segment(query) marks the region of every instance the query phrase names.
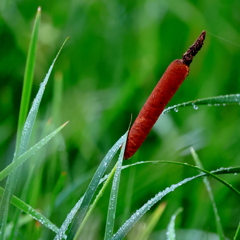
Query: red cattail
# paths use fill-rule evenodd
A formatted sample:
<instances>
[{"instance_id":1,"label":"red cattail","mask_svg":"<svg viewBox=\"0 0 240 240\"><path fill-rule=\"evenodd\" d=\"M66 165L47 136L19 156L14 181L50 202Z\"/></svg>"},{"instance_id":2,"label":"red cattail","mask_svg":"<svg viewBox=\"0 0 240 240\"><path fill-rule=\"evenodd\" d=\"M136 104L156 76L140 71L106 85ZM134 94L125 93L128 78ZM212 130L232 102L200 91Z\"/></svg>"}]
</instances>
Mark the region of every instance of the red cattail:
<instances>
[{"instance_id":1,"label":"red cattail","mask_svg":"<svg viewBox=\"0 0 240 240\"><path fill-rule=\"evenodd\" d=\"M206 34L204 30L199 37L189 49L183 54L182 59L175 60L170 64L165 72L159 81L144 105L132 126L129 132L125 151L124 155L124 159L129 159L137 151L144 141L155 123L162 112L166 106L178 89L182 83L188 75L189 71L189 66L191 63L193 58L201 48L203 44Z\"/></svg>"}]
</instances>

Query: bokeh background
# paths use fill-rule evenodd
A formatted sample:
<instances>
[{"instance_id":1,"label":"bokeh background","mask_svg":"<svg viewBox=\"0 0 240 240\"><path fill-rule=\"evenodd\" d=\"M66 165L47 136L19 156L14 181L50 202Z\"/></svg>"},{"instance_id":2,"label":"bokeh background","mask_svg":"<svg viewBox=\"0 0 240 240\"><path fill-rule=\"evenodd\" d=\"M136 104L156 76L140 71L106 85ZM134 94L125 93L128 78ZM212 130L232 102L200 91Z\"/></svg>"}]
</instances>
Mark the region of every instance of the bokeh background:
<instances>
[{"instance_id":1,"label":"bokeh background","mask_svg":"<svg viewBox=\"0 0 240 240\"><path fill-rule=\"evenodd\" d=\"M29 179L34 183L28 190L26 201L46 215L59 226L75 203L84 192L90 179L101 160L110 148L127 129L131 118L135 119L145 100L170 62L183 54L204 29L208 33L203 47L194 60L188 77L168 106L188 101L208 97L236 93L240 93L240 2L236 0L140 0L136 1L114 0L74 0L64 1L28 0L2 1L0 16L0 149L0 165L2 170L12 160L25 65L34 19L38 6L42 7L42 14L32 96L32 100L54 57L66 37L70 37L57 61L45 92L39 114L33 143L40 139L48 124L58 126L66 121L70 121L56 141L45 150L45 154L36 157L41 163L34 169L34 176ZM240 162L240 129L239 124L240 106L202 106L195 110L190 107L181 109L177 112L171 112L160 117L146 141L135 156L124 164L148 160L172 160L193 163L189 148L194 147L207 171L223 167L238 166ZM145 164L123 171L118 207L116 229L138 208L159 191L183 179L198 174L194 170L178 166L163 164L154 165ZM171 193L163 200L167 202L167 207L154 232L165 229L173 213L180 207L184 209L177 221L177 227L184 229L198 229L208 232L216 232L213 210L202 180L195 180ZM232 239L238 223L240 212L239 197L215 180L210 179L214 195L226 236ZM109 195L105 194L98 206L85 232L94 232L94 236L88 235L88 239L102 239ZM221 176L239 189L239 175ZM57 193L52 197L53 191L61 175L66 173L65 179ZM61 96L56 109L52 108L54 92L57 88ZM27 177L23 176L15 194L20 196ZM130 183L133 183L130 198L127 192ZM35 184L34 179L37 179L38 192L34 194ZM22 229L31 228L26 226Z\"/></svg>"}]
</instances>

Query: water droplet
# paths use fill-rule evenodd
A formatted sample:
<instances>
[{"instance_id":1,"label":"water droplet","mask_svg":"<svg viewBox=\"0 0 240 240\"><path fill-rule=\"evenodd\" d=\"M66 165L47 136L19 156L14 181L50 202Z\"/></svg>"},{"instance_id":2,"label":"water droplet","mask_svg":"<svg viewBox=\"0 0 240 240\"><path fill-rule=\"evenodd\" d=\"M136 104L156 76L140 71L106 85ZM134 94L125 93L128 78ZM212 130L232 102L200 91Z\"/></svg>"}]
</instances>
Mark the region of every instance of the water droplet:
<instances>
[{"instance_id":1,"label":"water droplet","mask_svg":"<svg viewBox=\"0 0 240 240\"><path fill-rule=\"evenodd\" d=\"M198 106L197 105L193 105L193 109L196 110L198 109Z\"/></svg>"},{"instance_id":2,"label":"water droplet","mask_svg":"<svg viewBox=\"0 0 240 240\"><path fill-rule=\"evenodd\" d=\"M174 111L177 112L178 112L178 108L174 108Z\"/></svg>"}]
</instances>

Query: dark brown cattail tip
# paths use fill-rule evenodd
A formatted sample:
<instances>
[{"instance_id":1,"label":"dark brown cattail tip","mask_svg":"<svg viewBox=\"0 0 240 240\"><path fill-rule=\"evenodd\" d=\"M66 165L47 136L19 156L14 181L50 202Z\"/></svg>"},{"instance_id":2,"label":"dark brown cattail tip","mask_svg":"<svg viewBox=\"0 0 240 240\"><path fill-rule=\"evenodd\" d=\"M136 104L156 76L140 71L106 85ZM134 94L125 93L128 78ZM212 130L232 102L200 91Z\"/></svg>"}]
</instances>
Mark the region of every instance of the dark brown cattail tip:
<instances>
[{"instance_id":1,"label":"dark brown cattail tip","mask_svg":"<svg viewBox=\"0 0 240 240\"><path fill-rule=\"evenodd\" d=\"M191 64L193 58L198 52L202 47L205 39L206 33L206 31L202 31L202 33L200 35L194 43L194 44L190 46L188 50L183 54L182 59L184 64L188 66Z\"/></svg>"}]
</instances>

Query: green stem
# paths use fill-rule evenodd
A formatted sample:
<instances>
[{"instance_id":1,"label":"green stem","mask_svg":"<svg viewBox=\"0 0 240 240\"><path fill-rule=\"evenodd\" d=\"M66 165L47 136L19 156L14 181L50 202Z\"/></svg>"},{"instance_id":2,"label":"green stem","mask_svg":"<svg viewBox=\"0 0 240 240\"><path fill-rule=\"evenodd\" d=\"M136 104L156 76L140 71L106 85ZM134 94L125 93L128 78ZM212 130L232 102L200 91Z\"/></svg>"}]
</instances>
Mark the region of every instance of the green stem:
<instances>
[{"instance_id":1,"label":"green stem","mask_svg":"<svg viewBox=\"0 0 240 240\"><path fill-rule=\"evenodd\" d=\"M107 187L112 179L116 170L116 168L117 164L116 164L110 173L107 179L104 183L101 189L95 199L93 203L90 207L88 212L87 212L86 216L83 221L74 238L74 240L80 239L79 238L79 236L85 224L89 218L93 210L98 202L102 196Z\"/></svg>"}]
</instances>

